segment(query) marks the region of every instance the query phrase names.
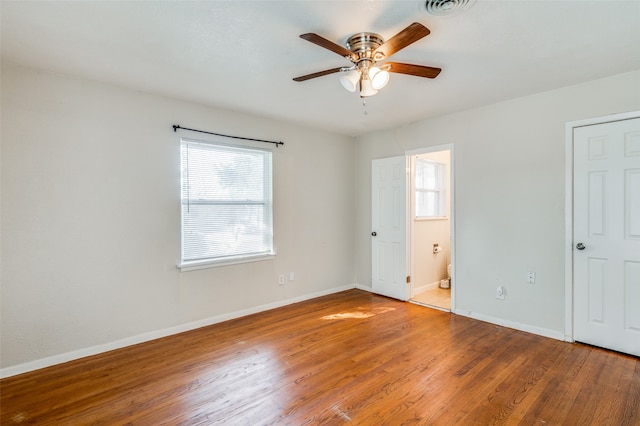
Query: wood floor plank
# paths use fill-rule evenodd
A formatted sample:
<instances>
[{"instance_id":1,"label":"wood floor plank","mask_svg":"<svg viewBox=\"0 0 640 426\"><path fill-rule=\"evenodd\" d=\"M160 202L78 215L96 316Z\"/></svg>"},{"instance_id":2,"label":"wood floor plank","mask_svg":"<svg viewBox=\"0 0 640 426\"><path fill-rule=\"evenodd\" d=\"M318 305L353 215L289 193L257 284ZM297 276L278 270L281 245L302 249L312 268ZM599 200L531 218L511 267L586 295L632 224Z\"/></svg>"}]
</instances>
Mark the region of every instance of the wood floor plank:
<instances>
[{"instance_id":1,"label":"wood floor plank","mask_svg":"<svg viewBox=\"0 0 640 426\"><path fill-rule=\"evenodd\" d=\"M640 362L638 358L584 345L566 343L355 290L350 290L52 367L0 380L0 421L2 425L30 424L47 425L375 425L591 425L640 425Z\"/></svg>"}]
</instances>

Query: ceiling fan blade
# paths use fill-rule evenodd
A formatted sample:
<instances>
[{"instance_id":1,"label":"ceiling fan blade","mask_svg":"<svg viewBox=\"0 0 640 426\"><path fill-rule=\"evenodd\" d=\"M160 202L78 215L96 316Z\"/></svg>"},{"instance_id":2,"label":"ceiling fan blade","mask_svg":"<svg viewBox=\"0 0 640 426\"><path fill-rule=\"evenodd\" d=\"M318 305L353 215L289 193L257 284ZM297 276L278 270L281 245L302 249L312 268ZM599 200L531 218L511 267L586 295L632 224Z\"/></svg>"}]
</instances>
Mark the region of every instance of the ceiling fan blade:
<instances>
[{"instance_id":1,"label":"ceiling fan blade","mask_svg":"<svg viewBox=\"0 0 640 426\"><path fill-rule=\"evenodd\" d=\"M300 39L301 38L331 51L352 61L357 60L357 58L354 53L343 47L314 33L307 33L300 35Z\"/></svg>"},{"instance_id":2,"label":"ceiling fan blade","mask_svg":"<svg viewBox=\"0 0 640 426\"><path fill-rule=\"evenodd\" d=\"M396 73L406 74L420 77L431 78L436 78L441 71L441 68L438 68L425 66L410 64L391 62L386 62L385 65L389 67L388 71Z\"/></svg>"},{"instance_id":3,"label":"ceiling fan blade","mask_svg":"<svg viewBox=\"0 0 640 426\"><path fill-rule=\"evenodd\" d=\"M338 72L342 70L343 68L341 67L337 67L339 68L335 68L317 72L310 74L293 78L294 81L300 82L319 77Z\"/></svg>"},{"instance_id":4,"label":"ceiling fan blade","mask_svg":"<svg viewBox=\"0 0 640 426\"><path fill-rule=\"evenodd\" d=\"M382 54L384 58L388 58L395 53L422 38L430 34L430 29L419 23L415 22L394 36L379 47L376 50L373 55L375 59L377 54Z\"/></svg>"}]
</instances>

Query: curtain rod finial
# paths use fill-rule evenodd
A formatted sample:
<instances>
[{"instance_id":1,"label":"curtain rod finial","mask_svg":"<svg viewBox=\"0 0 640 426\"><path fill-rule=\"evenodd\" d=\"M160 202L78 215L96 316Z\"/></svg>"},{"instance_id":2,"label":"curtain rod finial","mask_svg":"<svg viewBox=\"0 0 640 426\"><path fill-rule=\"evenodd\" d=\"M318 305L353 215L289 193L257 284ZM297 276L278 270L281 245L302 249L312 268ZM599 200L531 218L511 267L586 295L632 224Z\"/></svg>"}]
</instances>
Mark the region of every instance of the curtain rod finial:
<instances>
[{"instance_id":1,"label":"curtain rod finial","mask_svg":"<svg viewBox=\"0 0 640 426\"><path fill-rule=\"evenodd\" d=\"M177 133L177 129L180 128L180 125L174 125L172 126L175 133L176 131Z\"/></svg>"}]
</instances>

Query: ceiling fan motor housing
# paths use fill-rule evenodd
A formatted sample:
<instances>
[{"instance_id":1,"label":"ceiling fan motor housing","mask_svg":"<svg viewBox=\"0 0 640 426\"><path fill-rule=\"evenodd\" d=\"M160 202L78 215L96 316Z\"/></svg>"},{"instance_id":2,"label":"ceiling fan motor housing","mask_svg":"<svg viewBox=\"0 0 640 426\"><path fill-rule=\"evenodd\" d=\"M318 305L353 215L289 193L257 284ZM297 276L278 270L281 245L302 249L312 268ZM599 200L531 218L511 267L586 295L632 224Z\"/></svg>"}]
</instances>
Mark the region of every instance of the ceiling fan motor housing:
<instances>
[{"instance_id":1,"label":"ceiling fan motor housing","mask_svg":"<svg viewBox=\"0 0 640 426\"><path fill-rule=\"evenodd\" d=\"M373 58L373 52L384 43L384 39L378 34L367 32L363 32L352 35L348 40L346 44L348 49L352 52L357 55L360 60L365 59L380 60L382 57Z\"/></svg>"}]
</instances>

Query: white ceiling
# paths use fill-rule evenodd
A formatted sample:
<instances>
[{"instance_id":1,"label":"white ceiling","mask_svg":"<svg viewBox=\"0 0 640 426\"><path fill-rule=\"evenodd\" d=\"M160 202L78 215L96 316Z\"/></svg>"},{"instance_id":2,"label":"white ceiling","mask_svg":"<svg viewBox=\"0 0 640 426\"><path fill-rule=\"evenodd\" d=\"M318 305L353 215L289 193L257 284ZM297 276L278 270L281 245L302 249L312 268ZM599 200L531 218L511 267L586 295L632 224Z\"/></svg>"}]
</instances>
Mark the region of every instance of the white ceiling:
<instances>
[{"instance_id":1,"label":"white ceiling","mask_svg":"<svg viewBox=\"0 0 640 426\"><path fill-rule=\"evenodd\" d=\"M351 136L402 125L427 118L633 70L640 69L640 0L617 1L553 0L479 0L470 10L455 16L437 17L426 14L419 0L274 1L1 1L2 60L69 74L228 109L310 125ZM297 37L311 31L342 45L351 34L365 31L377 33L388 39L416 20L431 29L431 34L392 56L394 61L441 67L444 71L434 80L396 74L379 94L366 100L366 108L357 94L345 91L334 74L299 83L291 80L295 76L351 64L340 56Z\"/></svg>"}]
</instances>

